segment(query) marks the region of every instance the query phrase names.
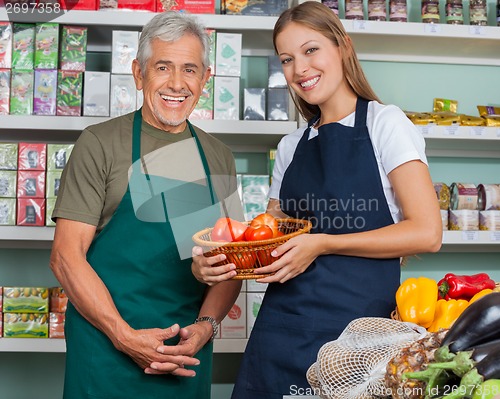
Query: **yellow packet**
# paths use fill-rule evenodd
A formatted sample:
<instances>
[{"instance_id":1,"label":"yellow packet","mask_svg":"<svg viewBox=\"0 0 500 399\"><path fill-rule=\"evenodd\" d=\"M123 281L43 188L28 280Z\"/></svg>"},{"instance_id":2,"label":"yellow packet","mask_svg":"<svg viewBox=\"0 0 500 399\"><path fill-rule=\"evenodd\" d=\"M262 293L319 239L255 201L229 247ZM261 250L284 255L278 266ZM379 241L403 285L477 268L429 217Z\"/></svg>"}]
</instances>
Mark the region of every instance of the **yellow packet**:
<instances>
[{"instance_id":1,"label":"yellow packet","mask_svg":"<svg viewBox=\"0 0 500 399\"><path fill-rule=\"evenodd\" d=\"M500 107L490 106L484 106L478 105L477 108L480 115L480 116L495 115L500 115Z\"/></svg>"},{"instance_id":2,"label":"yellow packet","mask_svg":"<svg viewBox=\"0 0 500 399\"><path fill-rule=\"evenodd\" d=\"M443 125L448 126L453 124L457 124L460 122L460 118L458 114L446 111L444 112L436 112L431 115L434 119L436 124L439 125Z\"/></svg>"},{"instance_id":3,"label":"yellow packet","mask_svg":"<svg viewBox=\"0 0 500 399\"><path fill-rule=\"evenodd\" d=\"M436 112L448 111L450 112L457 113L458 103L458 101L454 100L439 98L434 98L434 102L433 111Z\"/></svg>"},{"instance_id":4,"label":"yellow packet","mask_svg":"<svg viewBox=\"0 0 500 399\"><path fill-rule=\"evenodd\" d=\"M408 118L416 125L426 125L430 123L434 123L434 119L430 113L417 113Z\"/></svg>"},{"instance_id":5,"label":"yellow packet","mask_svg":"<svg viewBox=\"0 0 500 399\"><path fill-rule=\"evenodd\" d=\"M461 114L459 116L460 121L460 125L465 126L482 126L486 125L486 122L484 118L480 117L473 116Z\"/></svg>"},{"instance_id":6,"label":"yellow packet","mask_svg":"<svg viewBox=\"0 0 500 399\"><path fill-rule=\"evenodd\" d=\"M484 117L486 121L486 126L493 127L500 127L500 115L488 115Z\"/></svg>"}]
</instances>

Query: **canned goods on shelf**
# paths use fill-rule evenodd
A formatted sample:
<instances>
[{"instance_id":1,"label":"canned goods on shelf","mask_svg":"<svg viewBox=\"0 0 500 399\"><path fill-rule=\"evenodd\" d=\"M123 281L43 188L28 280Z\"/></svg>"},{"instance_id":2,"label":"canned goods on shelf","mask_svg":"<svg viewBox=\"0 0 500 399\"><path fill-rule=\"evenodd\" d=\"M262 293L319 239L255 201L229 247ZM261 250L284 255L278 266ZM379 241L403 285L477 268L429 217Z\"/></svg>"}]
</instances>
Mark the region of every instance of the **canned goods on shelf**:
<instances>
[{"instance_id":1,"label":"canned goods on shelf","mask_svg":"<svg viewBox=\"0 0 500 399\"><path fill-rule=\"evenodd\" d=\"M441 210L448 210L450 207L450 189L448 185L444 183L440 182L435 182L437 183L433 183L434 187L437 197L439 205Z\"/></svg>"},{"instance_id":2,"label":"canned goods on shelf","mask_svg":"<svg viewBox=\"0 0 500 399\"><path fill-rule=\"evenodd\" d=\"M482 211L483 210L500 210L500 184L478 184L478 209Z\"/></svg>"},{"instance_id":3,"label":"canned goods on shelf","mask_svg":"<svg viewBox=\"0 0 500 399\"><path fill-rule=\"evenodd\" d=\"M466 209L471 210L478 210L478 189L476 185L471 183L453 183L450 187L450 210L462 210Z\"/></svg>"},{"instance_id":4,"label":"canned goods on shelf","mask_svg":"<svg viewBox=\"0 0 500 399\"><path fill-rule=\"evenodd\" d=\"M458 210L449 210L449 230L460 231L475 231L479 230L479 210L461 209Z\"/></svg>"},{"instance_id":5,"label":"canned goods on shelf","mask_svg":"<svg viewBox=\"0 0 500 399\"><path fill-rule=\"evenodd\" d=\"M500 210L484 210L479 212L479 230L490 231L500 231Z\"/></svg>"},{"instance_id":6,"label":"canned goods on shelf","mask_svg":"<svg viewBox=\"0 0 500 399\"><path fill-rule=\"evenodd\" d=\"M440 211L442 224L442 229L444 230L448 230L448 223L449 225L448 217L449 219L448 212L450 211L441 209Z\"/></svg>"}]
</instances>

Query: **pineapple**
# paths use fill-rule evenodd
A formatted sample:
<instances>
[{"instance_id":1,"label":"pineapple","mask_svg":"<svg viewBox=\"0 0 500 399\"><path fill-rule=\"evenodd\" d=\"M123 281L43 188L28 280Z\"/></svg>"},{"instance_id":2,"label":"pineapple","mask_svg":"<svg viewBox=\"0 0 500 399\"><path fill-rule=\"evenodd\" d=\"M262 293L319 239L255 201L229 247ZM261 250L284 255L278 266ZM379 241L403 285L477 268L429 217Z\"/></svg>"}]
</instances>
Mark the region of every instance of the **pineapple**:
<instances>
[{"instance_id":1,"label":"pineapple","mask_svg":"<svg viewBox=\"0 0 500 399\"><path fill-rule=\"evenodd\" d=\"M391 393L393 399L423 399L426 395L426 382L413 379L407 379L403 381L402 374L406 372L420 371L426 369L428 364L434 360L434 352L440 345L447 331L448 330L440 330L439 332L429 333L423 338L413 343L399 352L387 365L385 379L385 385Z\"/></svg>"}]
</instances>

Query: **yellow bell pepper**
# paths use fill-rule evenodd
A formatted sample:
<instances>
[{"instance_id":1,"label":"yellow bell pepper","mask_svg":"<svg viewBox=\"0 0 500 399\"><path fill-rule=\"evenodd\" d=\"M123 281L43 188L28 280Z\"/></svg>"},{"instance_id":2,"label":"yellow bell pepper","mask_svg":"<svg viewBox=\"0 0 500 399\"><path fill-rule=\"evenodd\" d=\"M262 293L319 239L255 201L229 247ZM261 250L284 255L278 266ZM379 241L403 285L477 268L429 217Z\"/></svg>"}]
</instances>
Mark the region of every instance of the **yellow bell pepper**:
<instances>
[{"instance_id":1,"label":"yellow bell pepper","mask_svg":"<svg viewBox=\"0 0 500 399\"><path fill-rule=\"evenodd\" d=\"M436 332L442 329L447 329L451 327L451 326L465 309L469 305L469 301L461 299L456 300L454 299L447 300L443 299L437 300L437 302L434 320L428 329L429 332Z\"/></svg>"},{"instance_id":2,"label":"yellow bell pepper","mask_svg":"<svg viewBox=\"0 0 500 399\"><path fill-rule=\"evenodd\" d=\"M484 289L475 294L469 301L469 305L486 295L493 292L493 290L491 289Z\"/></svg>"},{"instance_id":3,"label":"yellow bell pepper","mask_svg":"<svg viewBox=\"0 0 500 399\"><path fill-rule=\"evenodd\" d=\"M425 277L420 277L416 278L412 277L407 279L401 284L396 293L396 301L398 313L402 321L415 323L426 328L432 324L434 317L438 295L438 286L435 280Z\"/></svg>"}]
</instances>

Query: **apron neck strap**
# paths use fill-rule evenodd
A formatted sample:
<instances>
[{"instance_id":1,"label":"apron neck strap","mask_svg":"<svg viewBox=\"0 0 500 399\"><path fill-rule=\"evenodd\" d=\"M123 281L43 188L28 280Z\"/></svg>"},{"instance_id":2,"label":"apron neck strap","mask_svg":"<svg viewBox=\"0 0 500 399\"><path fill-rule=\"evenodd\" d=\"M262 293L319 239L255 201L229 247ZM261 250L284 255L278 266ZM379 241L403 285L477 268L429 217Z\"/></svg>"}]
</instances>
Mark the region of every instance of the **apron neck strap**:
<instances>
[{"instance_id":1,"label":"apron neck strap","mask_svg":"<svg viewBox=\"0 0 500 399\"><path fill-rule=\"evenodd\" d=\"M366 125L367 110L368 106L368 102L365 98L358 97L356 105L355 114L355 127L365 127Z\"/></svg>"},{"instance_id":2,"label":"apron neck strap","mask_svg":"<svg viewBox=\"0 0 500 399\"><path fill-rule=\"evenodd\" d=\"M136 161L140 160L141 152L141 141L142 119L142 107L134 113L134 117L133 126L132 149L132 163L136 165ZM210 174L210 170L208 164L203 148L193 127L190 122L186 120L187 124L192 135L196 143L201 159L207 179L207 181L210 192L212 203L214 205L217 201L217 197L213 188Z\"/></svg>"}]
</instances>

